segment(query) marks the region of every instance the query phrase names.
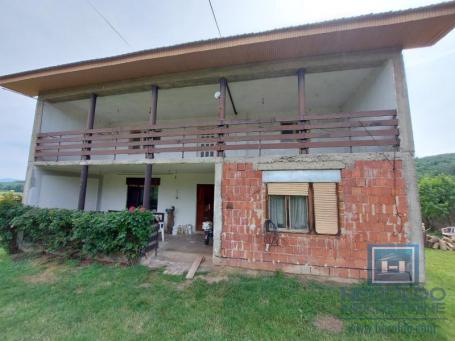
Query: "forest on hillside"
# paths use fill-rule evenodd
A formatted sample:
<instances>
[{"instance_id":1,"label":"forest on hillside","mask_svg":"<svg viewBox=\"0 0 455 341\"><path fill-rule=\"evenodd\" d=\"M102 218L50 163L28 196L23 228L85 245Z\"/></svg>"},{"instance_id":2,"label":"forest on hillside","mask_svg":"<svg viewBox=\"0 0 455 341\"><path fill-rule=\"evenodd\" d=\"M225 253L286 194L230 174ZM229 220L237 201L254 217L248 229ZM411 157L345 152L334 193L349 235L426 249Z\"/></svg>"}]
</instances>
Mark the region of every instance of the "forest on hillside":
<instances>
[{"instance_id":1,"label":"forest on hillside","mask_svg":"<svg viewBox=\"0 0 455 341\"><path fill-rule=\"evenodd\" d=\"M436 230L442 227L451 226L455 226L455 153L443 154L420 158L416 158L416 167L418 179L422 218L427 228L431 228Z\"/></svg>"}]
</instances>

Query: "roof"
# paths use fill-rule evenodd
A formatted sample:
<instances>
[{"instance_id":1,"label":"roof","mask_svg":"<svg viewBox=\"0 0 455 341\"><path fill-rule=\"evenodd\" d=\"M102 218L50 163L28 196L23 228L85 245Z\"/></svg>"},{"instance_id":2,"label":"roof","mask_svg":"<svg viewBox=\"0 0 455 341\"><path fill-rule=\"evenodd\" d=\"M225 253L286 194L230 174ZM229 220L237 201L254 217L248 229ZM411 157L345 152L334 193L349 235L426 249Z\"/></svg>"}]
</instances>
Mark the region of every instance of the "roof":
<instances>
[{"instance_id":1,"label":"roof","mask_svg":"<svg viewBox=\"0 0 455 341\"><path fill-rule=\"evenodd\" d=\"M0 85L28 96L35 96L45 92L116 81L141 78L172 73L226 66L338 53L394 48L404 49L428 46L435 43L452 30L455 24L455 0L435 5L400 11L366 15L327 21L261 32L200 41L146 50L110 57L77 62L12 74L0 77Z\"/></svg>"}]
</instances>

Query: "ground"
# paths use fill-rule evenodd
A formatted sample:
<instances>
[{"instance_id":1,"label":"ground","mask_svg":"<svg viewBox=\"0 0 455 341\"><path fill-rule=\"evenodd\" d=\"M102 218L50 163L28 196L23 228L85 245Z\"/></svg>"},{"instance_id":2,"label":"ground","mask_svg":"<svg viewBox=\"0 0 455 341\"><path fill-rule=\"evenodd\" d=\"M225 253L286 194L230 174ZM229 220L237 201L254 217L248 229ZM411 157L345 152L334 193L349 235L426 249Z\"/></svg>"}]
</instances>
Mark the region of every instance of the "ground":
<instances>
[{"instance_id":1,"label":"ground","mask_svg":"<svg viewBox=\"0 0 455 341\"><path fill-rule=\"evenodd\" d=\"M37 257L17 257L13 259L0 250L0 329L3 340L28 339L189 339L335 339L362 339L367 340L410 339L409 333L359 333L351 330L352 322L344 320L340 310L340 290L344 285L281 274L235 273L230 272L225 276L214 276L202 273L192 281L186 281L183 276L164 275L160 270L152 271L142 266L125 267L90 264ZM455 252L427 250L428 288L442 287L447 291L446 306L447 321L440 322L436 330L438 339L455 339L455 333L451 325L455 319ZM413 339L429 339L431 335L414 335Z\"/></svg>"}]
</instances>

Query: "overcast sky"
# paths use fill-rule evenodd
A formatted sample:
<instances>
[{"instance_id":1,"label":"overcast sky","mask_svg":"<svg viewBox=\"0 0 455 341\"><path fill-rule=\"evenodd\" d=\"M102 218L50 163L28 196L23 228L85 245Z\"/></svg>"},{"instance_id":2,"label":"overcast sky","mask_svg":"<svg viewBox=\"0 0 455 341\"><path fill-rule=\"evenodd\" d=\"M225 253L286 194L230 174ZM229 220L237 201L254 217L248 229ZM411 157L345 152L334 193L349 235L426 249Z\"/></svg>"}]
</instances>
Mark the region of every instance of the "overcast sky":
<instances>
[{"instance_id":1,"label":"overcast sky","mask_svg":"<svg viewBox=\"0 0 455 341\"><path fill-rule=\"evenodd\" d=\"M186 42L217 37L218 33L207 0L124 0L14 0L0 0L0 75L49 66ZM455 30L434 46L422 49L408 50L404 52L417 156L455 152ZM211 0L223 36L260 31L336 18L417 7L439 2L424 0L393 0L371 1L345 0L341 1L311 0ZM35 100L0 88L0 178L8 177L23 179L25 175L35 104ZM95 11L92 4L105 16L127 42L123 41Z\"/></svg>"}]
</instances>

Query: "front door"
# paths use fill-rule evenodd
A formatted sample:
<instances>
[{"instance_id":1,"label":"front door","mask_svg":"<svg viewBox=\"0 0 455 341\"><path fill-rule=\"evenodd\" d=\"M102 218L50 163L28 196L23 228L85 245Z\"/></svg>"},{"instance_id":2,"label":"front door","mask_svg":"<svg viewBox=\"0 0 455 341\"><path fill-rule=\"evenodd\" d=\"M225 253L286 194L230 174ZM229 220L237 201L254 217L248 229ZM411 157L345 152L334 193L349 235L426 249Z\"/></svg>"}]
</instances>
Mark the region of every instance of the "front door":
<instances>
[{"instance_id":1,"label":"front door","mask_svg":"<svg viewBox=\"0 0 455 341\"><path fill-rule=\"evenodd\" d=\"M202 222L207 221L213 221L213 215L214 193L214 184L197 184L197 191L196 224L196 231L202 231Z\"/></svg>"}]
</instances>

